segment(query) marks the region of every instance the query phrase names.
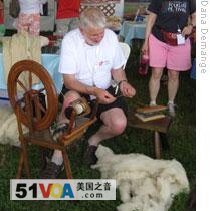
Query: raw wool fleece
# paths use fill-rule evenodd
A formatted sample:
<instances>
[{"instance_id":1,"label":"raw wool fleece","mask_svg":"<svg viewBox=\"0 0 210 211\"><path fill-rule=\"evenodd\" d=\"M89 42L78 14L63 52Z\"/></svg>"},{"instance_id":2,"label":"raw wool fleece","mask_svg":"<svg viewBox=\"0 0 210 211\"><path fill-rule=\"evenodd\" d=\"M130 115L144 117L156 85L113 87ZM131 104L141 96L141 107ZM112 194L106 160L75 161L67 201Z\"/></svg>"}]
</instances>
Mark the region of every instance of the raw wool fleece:
<instances>
[{"instance_id":1,"label":"raw wool fleece","mask_svg":"<svg viewBox=\"0 0 210 211\"><path fill-rule=\"evenodd\" d=\"M174 160L156 160L141 154L120 154L118 155L114 154L112 150L106 147L99 145L99 146L96 152L96 156L98 159L97 163L90 168L97 169L101 172L101 178L106 179L117 179L117 187L119 188L121 199L123 203L117 207L118 211L167 211L170 207L173 201L173 197L177 194L181 192L189 192L189 183L187 178L186 173L183 167L178 161Z\"/></svg>"},{"instance_id":2,"label":"raw wool fleece","mask_svg":"<svg viewBox=\"0 0 210 211\"><path fill-rule=\"evenodd\" d=\"M18 137L19 137L19 133L18 133L16 117L11 107L7 105L1 105L0 108L0 117L1 115L0 122L0 144L9 144L15 146L20 146L20 143Z\"/></svg>"}]
</instances>

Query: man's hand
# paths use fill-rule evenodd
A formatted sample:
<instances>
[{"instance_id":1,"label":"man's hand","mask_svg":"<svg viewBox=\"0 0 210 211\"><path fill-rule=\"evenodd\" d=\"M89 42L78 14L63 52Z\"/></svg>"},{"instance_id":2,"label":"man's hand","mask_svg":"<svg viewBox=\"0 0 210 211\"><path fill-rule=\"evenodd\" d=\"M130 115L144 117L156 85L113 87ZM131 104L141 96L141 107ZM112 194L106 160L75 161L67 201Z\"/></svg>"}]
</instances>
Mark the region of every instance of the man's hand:
<instances>
[{"instance_id":1,"label":"man's hand","mask_svg":"<svg viewBox=\"0 0 210 211\"><path fill-rule=\"evenodd\" d=\"M108 104L114 102L116 99L116 97L115 97L108 92L108 91L98 88L95 90L95 95L99 103L104 104Z\"/></svg>"},{"instance_id":2,"label":"man's hand","mask_svg":"<svg viewBox=\"0 0 210 211\"><path fill-rule=\"evenodd\" d=\"M120 84L120 89L123 95L123 96L127 97L131 97L135 96L136 92L135 88L130 84L126 81L122 81Z\"/></svg>"}]
</instances>

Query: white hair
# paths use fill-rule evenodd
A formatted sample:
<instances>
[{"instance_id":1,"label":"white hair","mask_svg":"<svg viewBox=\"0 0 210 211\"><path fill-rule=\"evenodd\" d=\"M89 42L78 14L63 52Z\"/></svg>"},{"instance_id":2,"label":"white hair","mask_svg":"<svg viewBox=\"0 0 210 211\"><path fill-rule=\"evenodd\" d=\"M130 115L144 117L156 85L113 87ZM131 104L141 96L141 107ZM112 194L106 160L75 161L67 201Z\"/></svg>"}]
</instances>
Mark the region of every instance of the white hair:
<instances>
[{"instance_id":1,"label":"white hair","mask_svg":"<svg viewBox=\"0 0 210 211\"><path fill-rule=\"evenodd\" d=\"M105 16L104 15L101 10L97 8L91 7L92 8L88 8L83 11L80 16L80 28L84 29L89 27L104 28L106 24Z\"/></svg>"}]
</instances>

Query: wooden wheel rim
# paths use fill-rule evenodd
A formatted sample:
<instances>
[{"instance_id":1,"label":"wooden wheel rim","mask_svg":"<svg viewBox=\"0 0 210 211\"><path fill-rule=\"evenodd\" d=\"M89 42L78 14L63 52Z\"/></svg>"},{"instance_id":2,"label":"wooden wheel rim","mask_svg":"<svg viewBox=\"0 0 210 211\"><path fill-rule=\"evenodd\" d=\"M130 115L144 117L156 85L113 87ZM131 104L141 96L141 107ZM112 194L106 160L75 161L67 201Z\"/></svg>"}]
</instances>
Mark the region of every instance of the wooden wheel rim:
<instances>
[{"instance_id":1,"label":"wooden wheel rim","mask_svg":"<svg viewBox=\"0 0 210 211\"><path fill-rule=\"evenodd\" d=\"M37 120L35 126L34 124L34 129L37 130L43 130L49 128L52 123L55 119L57 113L58 107L57 95L55 86L53 81L51 77L47 71L43 66L36 62L31 60L23 60L14 64L9 72L7 84L8 84L8 94L10 101L11 104L16 114L17 114L18 108L18 98L17 94L18 80L19 77L22 72L26 71L30 72L38 77L38 78L43 85L44 89L46 92L47 102L47 106L46 111L42 117L41 119ZM21 109L19 109L19 116L21 123L28 127L29 127L29 123L25 112ZM32 87L28 90L32 89Z\"/></svg>"}]
</instances>

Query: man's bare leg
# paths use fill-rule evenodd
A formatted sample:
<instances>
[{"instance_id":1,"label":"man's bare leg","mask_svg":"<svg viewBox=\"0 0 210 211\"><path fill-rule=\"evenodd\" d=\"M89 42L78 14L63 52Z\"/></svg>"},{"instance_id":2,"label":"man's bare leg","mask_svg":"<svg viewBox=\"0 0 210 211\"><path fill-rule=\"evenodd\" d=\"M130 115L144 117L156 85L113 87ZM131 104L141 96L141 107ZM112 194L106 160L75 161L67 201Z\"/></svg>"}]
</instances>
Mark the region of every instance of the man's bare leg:
<instances>
[{"instance_id":1,"label":"man's bare leg","mask_svg":"<svg viewBox=\"0 0 210 211\"><path fill-rule=\"evenodd\" d=\"M121 109L117 108L114 108L110 110L102 113L100 117L103 123L103 124L95 134L90 137L88 141L88 145L84 153L83 160L84 164L88 165L89 166L96 163L97 159L95 155L95 152L99 143L103 140L109 139L118 135L122 134L126 127L127 123L127 119L124 113Z\"/></svg>"},{"instance_id":2,"label":"man's bare leg","mask_svg":"<svg viewBox=\"0 0 210 211\"><path fill-rule=\"evenodd\" d=\"M67 118L66 118L65 114L65 110L70 104L72 102L79 98L80 96L77 92L73 91L68 91L64 96L63 95L64 99L61 112L59 115L58 120L58 125L61 124L69 123L69 119ZM63 162L62 152L59 150L54 150L51 160L53 162L58 165L61 165ZM58 137L61 134L57 134Z\"/></svg>"},{"instance_id":3,"label":"man's bare leg","mask_svg":"<svg viewBox=\"0 0 210 211\"><path fill-rule=\"evenodd\" d=\"M100 118L103 123L103 124L95 134L90 137L88 141L89 145L93 145L97 146L102 140L106 140L119 135L123 133L126 127L127 123L127 119L122 109L116 108L114 108L101 114Z\"/></svg>"}]
</instances>

